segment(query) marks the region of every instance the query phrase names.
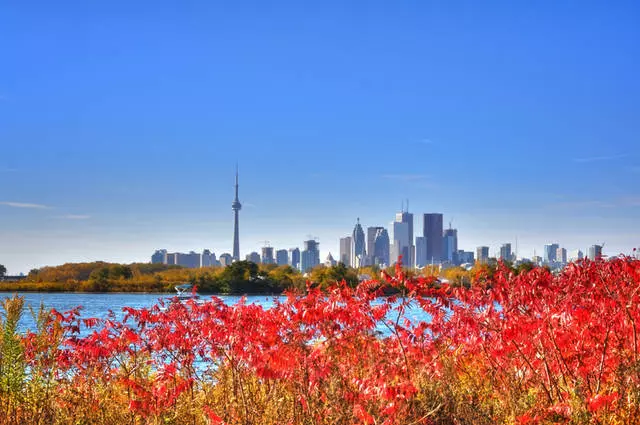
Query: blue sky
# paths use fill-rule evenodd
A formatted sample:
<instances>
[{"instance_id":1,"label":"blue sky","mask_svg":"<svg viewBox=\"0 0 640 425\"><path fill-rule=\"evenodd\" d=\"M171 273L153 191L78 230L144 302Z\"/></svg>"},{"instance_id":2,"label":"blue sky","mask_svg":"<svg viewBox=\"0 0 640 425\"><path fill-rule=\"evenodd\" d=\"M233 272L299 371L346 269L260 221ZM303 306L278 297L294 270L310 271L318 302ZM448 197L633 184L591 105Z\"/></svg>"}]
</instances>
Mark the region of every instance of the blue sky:
<instances>
[{"instance_id":1,"label":"blue sky","mask_svg":"<svg viewBox=\"0 0 640 425\"><path fill-rule=\"evenodd\" d=\"M606 254L627 253L640 243L640 43L640 6L635 2L457 2L453 1L197 2L71 2L0 2L0 263L16 274L38 266L90 260L147 261L154 249L231 251L233 176L236 161L240 164L241 255L258 249L266 239L276 248L299 246L308 234L319 237L323 259L329 251L337 256L338 238L350 233L358 216L364 225L388 225L406 198L414 215L442 211L458 230L462 249L518 241L521 255L541 254L543 243L556 242L570 250L605 241Z\"/></svg>"}]
</instances>

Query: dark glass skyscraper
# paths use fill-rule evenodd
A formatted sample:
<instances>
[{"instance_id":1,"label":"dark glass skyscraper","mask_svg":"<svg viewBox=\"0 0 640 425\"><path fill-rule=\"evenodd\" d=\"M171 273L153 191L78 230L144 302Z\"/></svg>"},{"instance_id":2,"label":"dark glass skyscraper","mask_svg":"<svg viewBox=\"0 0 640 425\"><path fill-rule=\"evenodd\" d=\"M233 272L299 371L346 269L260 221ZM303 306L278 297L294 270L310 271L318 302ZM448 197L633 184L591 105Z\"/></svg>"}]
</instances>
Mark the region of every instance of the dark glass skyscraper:
<instances>
[{"instance_id":1,"label":"dark glass skyscraper","mask_svg":"<svg viewBox=\"0 0 640 425\"><path fill-rule=\"evenodd\" d=\"M426 239L427 245L427 264L435 263L439 263L442 261L443 247L443 213L428 213L423 215L423 235Z\"/></svg>"}]
</instances>

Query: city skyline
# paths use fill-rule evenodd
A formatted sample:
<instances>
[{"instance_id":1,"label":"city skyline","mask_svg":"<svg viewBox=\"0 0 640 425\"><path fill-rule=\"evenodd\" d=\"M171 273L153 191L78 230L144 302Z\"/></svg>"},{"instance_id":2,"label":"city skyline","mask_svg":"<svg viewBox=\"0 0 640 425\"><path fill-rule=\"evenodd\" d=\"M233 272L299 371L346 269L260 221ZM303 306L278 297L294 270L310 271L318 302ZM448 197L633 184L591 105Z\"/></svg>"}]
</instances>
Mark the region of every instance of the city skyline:
<instances>
[{"instance_id":1,"label":"city skyline","mask_svg":"<svg viewBox=\"0 0 640 425\"><path fill-rule=\"evenodd\" d=\"M18 2L5 6L0 17L0 39L7 40L0 75L0 259L12 275L42 266L83 261L142 262L159 246L173 252L208 249L232 254L231 177L236 160L242 167L242 224L239 235L240 257L260 249L264 239L282 248L300 247L309 234L320 239L320 259L339 256L339 240L351 232L358 216L363 227L388 226L404 200L409 199L414 217L414 241L421 233L420 213L439 212L458 229L458 247L469 250L488 245L493 253L517 238L520 256L542 255L544 245L557 242L569 252L605 242L605 254L628 253L640 244L640 120L639 3L562 5L548 0L533 4L473 3L323 3L195 2L188 6L163 1L128 4Z\"/></svg>"}]
</instances>

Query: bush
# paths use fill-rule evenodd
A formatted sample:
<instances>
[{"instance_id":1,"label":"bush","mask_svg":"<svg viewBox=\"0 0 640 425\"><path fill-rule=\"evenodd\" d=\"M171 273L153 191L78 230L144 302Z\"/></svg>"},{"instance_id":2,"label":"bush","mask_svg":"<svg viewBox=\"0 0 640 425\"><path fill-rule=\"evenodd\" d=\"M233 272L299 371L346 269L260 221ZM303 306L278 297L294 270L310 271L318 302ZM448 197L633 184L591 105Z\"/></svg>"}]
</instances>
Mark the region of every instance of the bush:
<instances>
[{"instance_id":1,"label":"bush","mask_svg":"<svg viewBox=\"0 0 640 425\"><path fill-rule=\"evenodd\" d=\"M568 266L559 276L539 267L517 273L501 264L487 276L479 272L469 287L437 284L434 277L407 277L399 266L393 276L383 273L381 282L369 281L352 288L344 281L321 290L320 285L308 286L305 295L290 293L269 310L242 302L230 307L217 298L200 304L190 301L143 309L126 308L124 320L80 318L78 310L63 313L40 311L37 329L17 338L13 324L21 307L19 299L6 302L0 376L0 408L7 423L28 423L317 424L549 424L640 424L640 373L638 332L640 323L640 261L622 257L612 261L586 261ZM428 323L408 320L414 308L422 309L432 317ZM396 292L398 296L379 298L383 292Z\"/></svg>"}]
</instances>

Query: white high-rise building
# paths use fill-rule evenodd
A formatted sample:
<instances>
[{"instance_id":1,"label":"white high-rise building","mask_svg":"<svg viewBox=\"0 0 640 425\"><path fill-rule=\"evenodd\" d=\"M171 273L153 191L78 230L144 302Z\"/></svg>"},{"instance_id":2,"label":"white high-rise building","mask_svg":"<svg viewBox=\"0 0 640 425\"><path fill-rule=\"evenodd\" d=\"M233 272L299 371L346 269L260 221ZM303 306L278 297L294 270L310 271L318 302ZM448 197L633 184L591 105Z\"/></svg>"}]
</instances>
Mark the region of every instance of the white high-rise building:
<instances>
[{"instance_id":1,"label":"white high-rise building","mask_svg":"<svg viewBox=\"0 0 640 425\"><path fill-rule=\"evenodd\" d=\"M353 249L352 244L352 236L348 236L340 239L340 251L339 262L340 262L347 266L352 266L352 253Z\"/></svg>"}]
</instances>

